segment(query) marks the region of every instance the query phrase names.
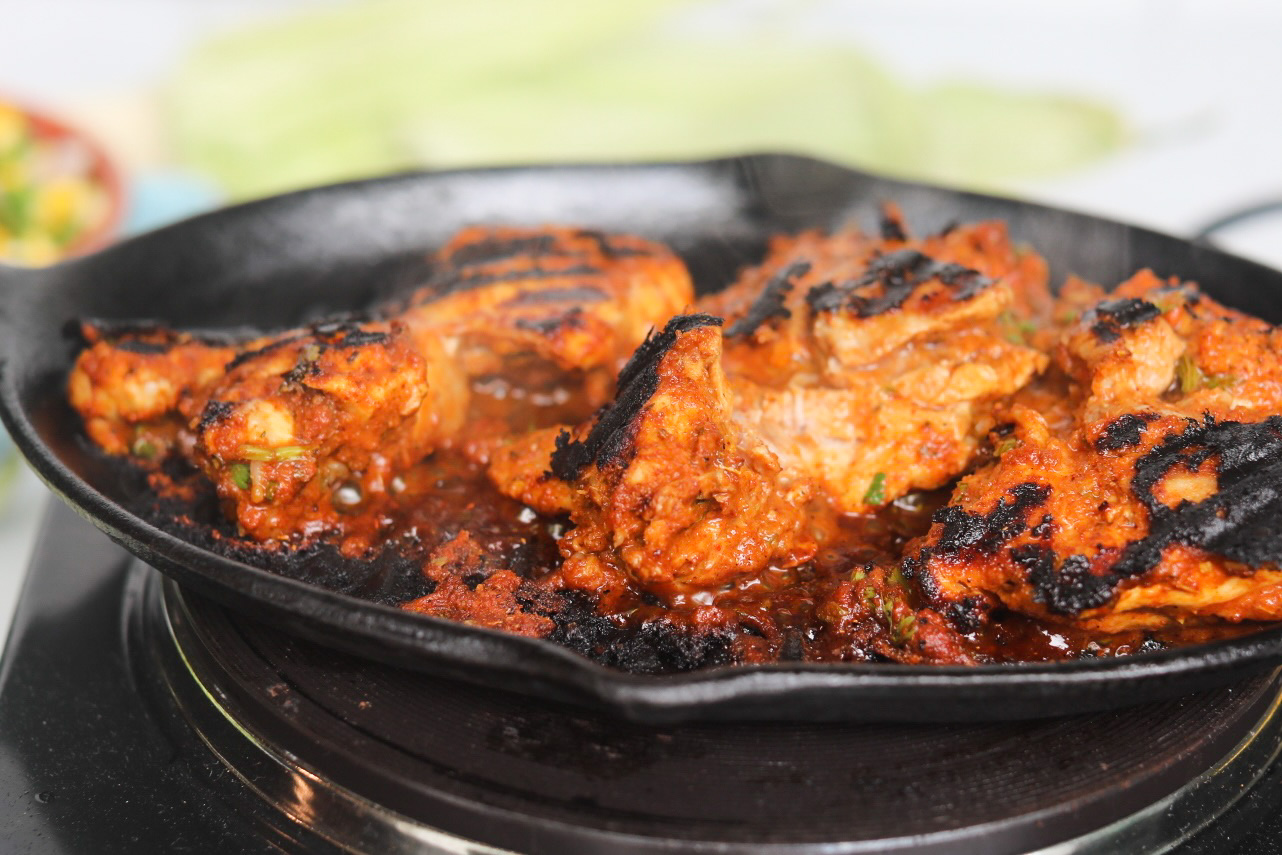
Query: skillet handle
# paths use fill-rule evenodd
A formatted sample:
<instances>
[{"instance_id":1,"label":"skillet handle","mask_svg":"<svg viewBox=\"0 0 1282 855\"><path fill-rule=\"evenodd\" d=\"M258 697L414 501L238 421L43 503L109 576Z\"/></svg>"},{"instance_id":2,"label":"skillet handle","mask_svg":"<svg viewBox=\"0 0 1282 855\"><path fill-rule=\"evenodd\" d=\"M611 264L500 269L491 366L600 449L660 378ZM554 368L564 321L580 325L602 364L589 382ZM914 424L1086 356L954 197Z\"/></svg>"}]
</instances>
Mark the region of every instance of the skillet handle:
<instances>
[{"instance_id":1,"label":"skillet handle","mask_svg":"<svg viewBox=\"0 0 1282 855\"><path fill-rule=\"evenodd\" d=\"M1216 242L1211 239L1214 234L1261 216L1273 215L1282 210L1282 199L1275 198L1242 207L1225 213L1197 229L1193 237L1194 241L1216 247Z\"/></svg>"}]
</instances>

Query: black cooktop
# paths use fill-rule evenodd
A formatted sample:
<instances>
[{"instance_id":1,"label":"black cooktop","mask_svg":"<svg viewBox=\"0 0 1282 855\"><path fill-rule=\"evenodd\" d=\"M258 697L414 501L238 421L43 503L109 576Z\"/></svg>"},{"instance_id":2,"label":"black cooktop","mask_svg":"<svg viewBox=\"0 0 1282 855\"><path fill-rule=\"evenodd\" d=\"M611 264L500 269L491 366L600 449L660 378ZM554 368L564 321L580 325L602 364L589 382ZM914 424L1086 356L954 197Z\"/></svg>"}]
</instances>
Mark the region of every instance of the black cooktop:
<instances>
[{"instance_id":1,"label":"black cooktop","mask_svg":"<svg viewBox=\"0 0 1282 855\"><path fill-rule=\"evenodd\" d=\"M1282 838L1282 717L1274 715L1282 689L1276 674L1184 699L1101 714L1028 722L940 726L888 722L872 725L762 723L647 726L363 662L251 623L164 581L59 504L47 516L0 668L0 838L3 851L40 853L233 852L826 852L1084 852L1275 853Z\"/></svg>"}]
</instances>

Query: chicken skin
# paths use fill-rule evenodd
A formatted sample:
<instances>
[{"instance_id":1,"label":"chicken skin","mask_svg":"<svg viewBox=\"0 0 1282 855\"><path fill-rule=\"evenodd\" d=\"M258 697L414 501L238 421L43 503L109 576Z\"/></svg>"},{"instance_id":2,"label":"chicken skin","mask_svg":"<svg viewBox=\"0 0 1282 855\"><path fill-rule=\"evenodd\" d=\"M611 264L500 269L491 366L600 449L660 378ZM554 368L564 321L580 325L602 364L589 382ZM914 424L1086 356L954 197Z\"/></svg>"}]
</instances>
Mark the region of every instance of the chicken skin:
<instances>
[{"instance_id":1,"label":"chicken skin","mask_svg":"<svg viewBox=\"0 0 1282 855\"><path fill-rule=\"evenodd\" d=\"M960 481L949 505L936 513L930 534L912 548L903 570L917 577L930 600L966 625L996 607L1105 631L1160 627L1217 618L1233 621L1282 619L1282 544L1276 522L1282 512L1282 422L1277 402L1282 385L1282 335L1272 327L1215 303L1191 285L1164 281L1144 271L1087 310L1061 334L1055 359L1074 384L1076 422L1058 430L1043 415L1021 404L1011 408L1009 433L998 444L1000 459Z\"/></svg>"}]
</instances>

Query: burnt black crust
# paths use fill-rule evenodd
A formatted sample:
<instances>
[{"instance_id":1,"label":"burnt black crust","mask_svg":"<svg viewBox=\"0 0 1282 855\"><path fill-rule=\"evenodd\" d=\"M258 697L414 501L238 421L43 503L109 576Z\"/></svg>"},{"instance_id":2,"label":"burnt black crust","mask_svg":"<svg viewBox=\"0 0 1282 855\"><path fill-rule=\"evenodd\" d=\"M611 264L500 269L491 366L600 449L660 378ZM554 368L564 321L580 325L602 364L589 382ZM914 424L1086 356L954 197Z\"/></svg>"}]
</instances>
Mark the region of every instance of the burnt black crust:
<instances>
[{"instance_id":1,"label":"burnt black crust","mask_svg":"<svg viewBox=\"0 0 1282 855\"><path fill-rule=\"evenodd\" d=\"M230 415L236 406L230 402L211 399L205 404L198 422L198 429L203 431Z\"/></svg>"},{"instance_id":2,"label":"burnt black crust","mask_svg":"<svg viewBox=\"0 0 1282 855\"><path fill-rule=\"evenodd\" d=\"M918 286L934 278L952 289L952 299L957 302L969 299L994 283L975 270L954 263L937 261L914 249L903 249L876 257L869 262L866 272L855 280L837 285L826 283L812 288L805 298L813 312L852 310L862 319L900 308ZM867 297L858 291L879 284L883 292L881 296Z\"/></svg>"},{"instance_id":3,"label":"burnt black crust","mask_svg":"<svg viewBox=\"0 0 1282 855\"><path fill-rule=\"evenodd\" d=\"M445 296L496 284L528 280L532 281L579 276L597 276L603 273L601 268L586 264L575 264L562 267L542 267L535 265L497 273L470 272L465 269L450 269L441 271L431 278L425 287L431 299L439 299Z\"/></svg>"},{"instance_id":4,"label":"burnt black crust","mask_svg":"<svg viewBox=\"0 0 1282 855\"><path fill-rule=\"evenodd\" d=\"M756 331L762 324L775 317L790 318L792 313L784 304L784 300L796 285L796 280L808 273L812 265L806 261L797 261L779 271L771 278L751 305L745 315L726 328L724 335L728 338L746 336Z\"/></svg>"},{"instance_id":5,"label":"burnt black crust","mask_svg":"<svg viewBox=\"0 0 1282 855\"><path fill-rule=\"evenodd\" d=\"M1136 414L1125 414L1115 419L1107 425L1095 443L1096 450L1101 453L1119 451L1134 447L1140 444L1142 435L1147 428L1148 423L1158 419L1157 415L1152 413L1140 413Z\"/></svg>"},{"instance_id":6,"label":"burnt black crust","mask_svg":"<svg viewBox=\"0 0 1282 855\"><path fill-rule=\"evenodd\" d=\"M139 354L150 355L166 353L178 344L177 339L171 339L164 341L149 341L138 339L125 338L114 342L113 346L118 350Z\"/></svg>"},{"instance_id":7,"label":"burnt black crust","mask_svg":"<svg viewBox=\"0 0 1282 855\"><path fill-rule=\"evenodd\" d=\"M1149 535L1127 545L1106 573L1091 574L1090 559L1082 555L1067 556L1057 569L1052 551L1038 544L1012 548L1010 557L1027 569L1035 598L1053 612L1070 616L1107 603L1121 581L1145 574L1158 565L1166 548L1183 544L1253 567L1282 564L1282 530L1276 523L1282 516L1282 417L1273 416L1260 423L1217 422L1208 414L1202 421L1190 420L1182 432L1170 434L1137 461L1130 491L1150 511ZM1198 503L1185 501L1170 509L1153 495L1157 485L1173 470L1193 471L1216 456L1218 481L1216 494Z\"/></svg>"},{"instance_id":8,"label":"burnt black crust","mask_svg":"<svg viewBox=\"0 0 1282 855\"><path fill-rule=\"evenodd\" d=\"M583 441L572 440L569 433L564 431L557 437L555 450L550 458L550 471L553 476L567 482L577 479L583 470L591 464L602 466L623 458L634 436L636 419L657 388L659 363L681 333L706 326L721 326L723 319L707 314L691 314L673 317L660 333L651 333L638 348L619 374L615 400L602 408L587 437Z\"/></svg>"},{"instance_id":9,"label":"burnt black crust","mask_svg":"<svg viewBox=\"0 0 1282 855\"><path fill-rule=\"evenodd\" d=\"M135 336L162 335L176 342L178 334L158 320L150 319L137 319L123 320L86 317L68 322L62 331L66 334L87 343L83 333L86 327L91 328L100 338L108 341L117 346L121 343L116 339L128 339Z\"/></svg>"},{"instance_id":10,"label":"burnt black crust","mask_svg":"<svg viewBox=\"0 0 1282 855\"><path fill-rule=\"evenodd\" d=\"M1026 570L1035 601L1044 604L1053 614L1074 615L1088 609L1103 605L1111 599L1116 582L1110 575L1092 575L1089 559L1082 555L1071 555L1057 567L1053 550L1042 544L1028 544L1010 549L1011 558Z\"/></svg>"},{"instance_id":11,"label":"burnt black crust","mask_svg":"<svg viewBox=\"0 0 1282 855\"><path fill-rule=\"evenodd\" d=\"M354 329L345 332L342 337L333 344L339 347L359 347L386 343L389 339L389 334L381 331L373 331L358 329Z\"/></svg>"},{"instance_id":12,"label":"burnt black crust","mask_svg":"<svg viewBox=\"0 0 1282 855\"><path fill-rule=\"evenodd\" d=\"M1228 559L1256 566L1282 563L1282 528L1276 522L1282 518L1282 417L1272 416L1260 423L1218 422L1208 414L1201 423L1191 419L1183 433L1168 436L1138 461L1130 490L1150 511L1150 535L1128 546L1112 569L1120 577L1137 576L1156 566L1165 547L1176 544L1200 548ZM1183 501L1173 510L1154 497L1154 488L1173 469L1193 470L1217 455L1218 488L1216 494L1198 503Z\"/></svg>"},{"instance_id":13,"label":"burnt black crust","mask_svg":"<svg viewBox=\"0 0 1282 855\"><path fill-rule=\"evenodd\" d=\"M384 344L391 338L387 332L361 329L359 320L347 317L318 322L308 327L306 332L289 335L270 341L262 347L241 352L228 362L224 371L230 372L253 359L312 338L316 347L322 352L329 347L350 348Z\"/></svg>"},{"instance_id":14,"label":"burnt black crust","mask_svg":"<svg viewBox=\"0 0 1282 855\"><path fill-rule=\"evenodd\" d=\"M303 340L307 336L300 334L283 337L270 342L261 347L241 352L228 362L224 369L224 373L229 373L242 365L259 357Z\"/></svg>"},{"instance_id":15,"label":"burnt black crust","mask_svg":"<svg viewBox=\"0 0 1282 855\"><path fill-rule=\"evenodd\" d=\"M377 332L372 329L354 329L346 333L339 340L332 343L339 347L367 347L371 345L385 345L389 337L386 332Z\"/></svg>"},{"instance_id":16,"label":"burnt black crust","mask_svg":"<svg viewBox=\"0 0 1282 855\"><path fill-rule=\"evenodd\" d=\"M970 596L958 601L949 603L945 612L945 616L954 627L964 633L976 632L982 628L988 616L988 609L983 599L976 596Z\"/></svg>"},{"instance_id":17,"label":"burnt black crust","mask_svg":"<svg viewBox=\"0 0 1282 855\"><path fill-rule=\"evenodd\" d=\"M1088 312L1088 320L1095 320L1090 330L1101 342L1110 343L1120 338L1121 330L1137 326L1161 315L1161 309L1152 303L1139 298L1120 298L1101 302Z\"/></svg>"},{"instance_id":18,"label":"burnt black crust","mask_svg":"<svg viewBox=\"0 0 1282 855\"><path fill-rule=\"evenodd\" d=\"M610 618L597 614L590 600L578 591L560 595L565 601L549 614L557 624L548 639L571 649L601 664L633 673L648 674L677 673L734 662L733 632L729 630L696 631L676 622L663 618L649 619L636 628L621 628Z\"/></svg>"},{"instance_id":19,"label":"burnt black crust","mask_svg":"<svg viewBox=\"0 0 1282 855\"><path fill-rule=\"evenodd\" d=\"M931 520L944 525L935 547L936 553L946 557L956 557L966 550L974 549L986 554L993 554L1005 543L1022 533L1028 528L1027 517L1031 510L1045 503L1050 494L1050 487L1032 482L1024 482L1009 489L988 514L982 516L957 506L947 506L936 511Z\"/></svg>"},{"instance_id":20,"label":"burnt black crust","mask_svg":"<svg viewBox=\"0 0 1282 855\"><path fill-rule=\"evenodd\" d=\"M904 224L900 218L887 208L883 208L879 218L879 230L883 240L903 242L908 240Z\"/></svg>"},{"instance_id":21,"label":"burnt black crust","mask_svg":"<svg viewBox=\"0 0 1282 855\"><path fill-rule=\"evenodd\" d=\"M541 235L505 238L487 237L460 246L450 253L449 260L452 264L462 267L500 262L519 257L536 256L545 256L564 253L556 253L557 243L554 235Z\"/></svg>"},{"instance_id":22,"label":"burnt black crust","mask_svg":"<svg viewBox=\"0 0 1282 855\"><path fill-rule=\"evenodd\" d=\"M362 314L350 313L334 317L330 317L311 323L307 328L313 335L323 338L332 338L359 329L362 322L367 322L369 317Z\"/></svg>"},{"instance_id":23,"label":"burnt black crust","mask_svg":"<svg viewBox=\"0 0 1282 855\"><path fill-rule=\"evenodd\" d=\"M63 334L78 341L83 345L90 344L85 335L85 327L93 329L99 338L106 341L119 350L142 354L155 354L164 353L185 342L192 342L212 347L232 346L257 333L248 329L222 330L185 330L181 333L156 320L126 320L84 318L70 321L63 328ZM144 341L141 337L162 337L161 341Z\"/></svg>"},{"instance_id":24,"label":"burnt black crust","mask_svg":"<svg viewBox=\"0 0 1282 855\"><path fill-rule=\"evenodd\" d=\"M315 358L308 354L306 347L300 353L294 366L282 376L282 380L286 385L295 386L301 385L309 378L318 376L321 370ZM318 344L318 352L320 347Z\"/></svg>"},{"instance_id":25,"label":"burnt black crust","mask_svg":"<svg viewBox=\"0 0 1282 855\"><path fill-rule=\"evenodd\" d=\"M603 256L611 259L645 257L652 257L653 253L643 248L618 245L612 241L610 236L603 232L592 229L580 229L575 234L580 237L594 241Z\"/></svg>"}]
</instances>

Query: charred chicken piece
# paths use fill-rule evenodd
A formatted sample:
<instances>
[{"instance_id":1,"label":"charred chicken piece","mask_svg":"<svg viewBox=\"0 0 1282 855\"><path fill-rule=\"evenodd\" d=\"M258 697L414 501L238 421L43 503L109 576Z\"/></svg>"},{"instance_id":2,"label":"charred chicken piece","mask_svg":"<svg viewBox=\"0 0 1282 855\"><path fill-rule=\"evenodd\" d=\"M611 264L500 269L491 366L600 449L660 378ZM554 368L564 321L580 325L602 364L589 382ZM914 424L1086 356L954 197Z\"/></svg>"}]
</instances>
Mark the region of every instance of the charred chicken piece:
<instances>
[{"instance_id":1,"label":"charred chicken piece","mask_svg":"<svg viewBox=\"0 0 1282 855\"><path fill-rule=\"evenodd\" d=\"M354 555L366 550L377 530L378 508L388 503L396 474L419 460L425 452L458 429L462 390L431 381L428 361L400 323L334 323L320 325L239 354L208 392L206 404L192 427L196 439L192 457L214 484L242 530L256 541L305 539L326 531L345 529L344 551Z\"/></svg>"},{"instance_id":2,"label":"charred chicken piece","mask_svg":"<svg viewBox=\"0 0 1282 855\"><path fill-rule=\"evenodd\" d=\"M371 543L394 476L435 449L484 432L501 435L516 426L581 419L607 398L613 374L653 324L661 323L692 300L691 282L682 262L665 248L638 238L570 228L474 228L464 230L435 256L433 277L393 320L374 323L325 323L233 346L205 343L185 334L159 331L109 339L86 327L92 346L80 356L70 378L70 401L80 411L94 440L111 453L180 451L209 475L243 531L257 540L311 539L325 532L342 532L345 550L355 553ZM465 438L461 429L470 419L476 428Z\"/></svg>"},{"instance_id":3,"label":"charred chicken piece","mask_svg":"<svg viewBox=\"0 0 1282 855\"><path fill-rule=\"evenodd\" d=\"M1188 283L1160 279L1150 271L1141 271L1088 309L1061 335L1056 352L1056 363L1080 386L1082 422L1092 422L1114 413L1122 413L1160 401L1164 408L1198 418L1205 412L1236 419L1252 420L1277 412L1282 383L1280 364L1282 337L1271 325L1219 304Z\"/></svg>"},{"instance_id":4,"label":"charred chicken piece","mask_svg":"<svg viewBox=\"0 0 1282 855\"><path fill-rule=\"evenodd\" d=\"M809 483L791 480L768 449L732 418L730 393L721 366L720 319L698 314L679 316L641 346L619 376L618 395L591 424L561 436L550 459L551 474L570 486L570 517L575 526L559 543L566 560L561 572L568 586L607 591L621 584L620 573L669 600L697 590L714 588L771 566L792 567L812 557L817 545L808 520Z\"/></svg>"},{"instance_id":5,"label":"charred chicken piece","mask_svg":"<svg viewBox=\"0 0 1282 855\"><path fill-rule=\"evenodd\" d=\"M204 390L222 376L225 368L238 352L230 343L217 343L157 327L114 330L104 325L82 323L80 331L88 346L79 356L68 380L68 395L71 405L82 415L89 437L109 454L131 454L148 460L163 456L176 439L181 414L203 406Z\"/></svg>"},{"instance_id":6,"label":"charred chicken piece","mask_svg":"<svg viewBox=\"0 0 1282 855\"><path fill-rule=\"evenodd\" d=\"M1000 224L984 223L920 240L909 240L901 223L892 219L891 238L875 239L853 229L830 236L808 233L778 245L763 265L747 272L726 293L711 298L703 305L727 311L725 367L734 396L735 418L762 436L788 473L817 481L845 512L866 513L915 489L938 488L967 469L994 422L993 410L1047 366L1047 357L1021 342L1019 325L1045 306L1045 266L1036 256L1015 251Z\"/></svg>"},{"instance_id":7,"label":"charred chicken piece","mask_svg":"<svg viewBox=\"0 0 1282 855\"><path fill-rule=\"evenodd\" d=\"M569 227L521 228L475 227L463 230L436 254L434 276L411 297L411 307L400 316L417 336L437 340L449 359L467 378L495 383L501 396L523 398L530 406L564 404L573 393L582 418L608 399L615 374L649 331L693 303L693 287L684 263L667 248L640 238Z\"/></svg>"},{"instance_id":8,"label":"charred chicken piece","mask_svg":"<svg viewBox=\"0 0 1282 855\"><path fill-rule=\"evenodd\" d=\"M1223 308L1187 284L1166 283L1144 272L1084 314L1063 333L1058 358L1079 385L1077 421L1066 429L1051 425L1042 415L1022 405L1012 408L1014 432L999 443L1000 459L961 481L950 505L937 513L931 533L911 550L904 569L917 577L931 600L965 624L994 606L1106 632L1194 623L1215 617L1232 621L1282 619L1282 544L1275 521L1282 512L1282 421L1276 403L1282 380L1282 338L1268 325Z\"/></svg>"}]
</instances>

